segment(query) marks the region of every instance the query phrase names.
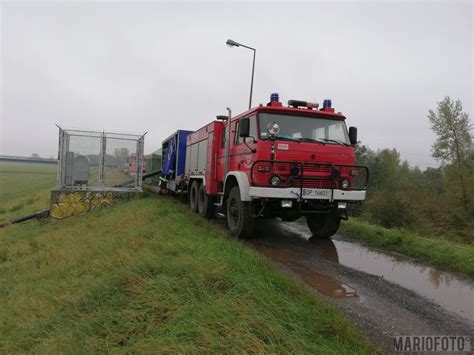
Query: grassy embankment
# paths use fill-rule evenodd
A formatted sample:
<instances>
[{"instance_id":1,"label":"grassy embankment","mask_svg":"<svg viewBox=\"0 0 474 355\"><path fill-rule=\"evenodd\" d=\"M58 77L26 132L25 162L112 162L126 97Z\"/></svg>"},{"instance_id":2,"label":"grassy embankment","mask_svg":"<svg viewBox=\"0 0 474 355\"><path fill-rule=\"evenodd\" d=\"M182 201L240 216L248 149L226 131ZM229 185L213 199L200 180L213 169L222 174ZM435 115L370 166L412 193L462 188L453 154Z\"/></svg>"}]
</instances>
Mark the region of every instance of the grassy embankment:
<instances>
[{"instance_id":1,"label":"grassy embankment","mask_svg":"<svg viewBox=\"0 0 474 355\"><path fill-rule=\"evenodd\" d=\"M56 165L9 162L0 162L0 223L6 222L19 217L44 209L49 208L51 190L56 186L56 173L57 169ZM116 169L109 168L106 172L106 179L105 183L109 186L129 180L132 178ZM98 173L91 169L92 172L89 181L91 185L98 185Z\"/></svg>"},{"instance_id":2,"label":"grassy embankment","mask_svg":"<svg viewBox=\"0 0 474 355\"><path fill-rule=\"evenodd\" d=\"M108 351L135 352L169 351L174 352L245 352L340 353L365 353L375 351L339 312L308 292L304 287L280 274L270 263L178 203L170 199L142 198L80 217L67 219L58 224L41 224L33 222L8 227L0 232L0 352L104 352Z\"/></svg>"},{"instance_id":3,"label":"grassy embankment","mask_svg":"<svg viewBox=\"0 0 474 355\"><path fill-rule=\"evenodd\" d=\"M440 269L456 272L470 278L474 278L474 245L470 244L461 244L446 239L436 238L426 238L409 231L397 229L388 229L354 218L347 221L343 221L340 232L349 237L386 250L398 252L411 257L418 261L430 264Z\"/></svg>"},{"instance_id":4,"label":"grassy embankment","mask_svg":"<svg viewBox=\"0 0 474 355\"><path fill-rule=\"evenodd\" d=\"M56 181L56 165L42 164L18 163L0 162L0 223L2 223L18 217L44 209L49 207L50 191L54 188Z\"/></svg>"}]
</instances>

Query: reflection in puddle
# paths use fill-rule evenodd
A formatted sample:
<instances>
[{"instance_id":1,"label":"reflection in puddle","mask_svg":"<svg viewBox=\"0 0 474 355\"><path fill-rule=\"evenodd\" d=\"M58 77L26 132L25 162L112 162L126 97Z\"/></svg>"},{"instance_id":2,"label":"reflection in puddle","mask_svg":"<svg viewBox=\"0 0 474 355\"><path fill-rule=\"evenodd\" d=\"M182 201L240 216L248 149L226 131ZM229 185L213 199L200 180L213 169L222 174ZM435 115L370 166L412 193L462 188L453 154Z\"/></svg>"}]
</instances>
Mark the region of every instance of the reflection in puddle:
<instances>
[{"instance_id":1,"label":"reflection in puddle","mask_svg":"<svg viewBox=\"0 0 474 355\"><path fill-rule=\"evenodd\" d=\"M347 298L358 297L357 293L353 289L330 276L305 269L302 267L295 264L295 263L300 257L296 254L283 250L259 244L254 244L253 247L257 250L271 259L287 265L290 269L299 275L308 284L327 296L335 298ZM335 252L337 248L333 248Z\"/></svg>"},{"instance_id":2,"label":"reflection in puddle","mask_svg":"<svg viewBox=\"0 0 474 355\"><path fill-rule=\"evenodd\" d=\"M252 246L256 249L256 250L270 258L281 263L289 265L295 262L298 258L296 254L279 249L273 248L260 244L256 244Z\"/></svg>"},{"instance_id":3,"label":"reflection in puddle","mask_svg":"<svg viewBox=\"0 0 474 355\"><path fill-rule=\"evenodd\" d=\"M307 283L325 295L336 298L345 298L358 297L357 293L353 289L346 285L340 282L336 279L327 275L314 272L306 270L302 268L295 268L294 271L298 273L303 279Z\"/></svg>"},{"instance_id":4,"label":"reflection in puddle","mask_svg":"<svg viewBox=\"0 0 474 355\"><path fill-rule=\"evenodd\" d=\"M430 267L416 264L404 256L376 251L355 243L333 239L310 242L307 248L312 253L311 258L320 257L314 254L314 251L321 251L322 256L326 259L363 272L378 276L411 290L433 301L446 309L474 322L474 284L448 273L438 271ZM310 238L310 233L304 222L278 223L274 226L287 235L293 237L297 236L306 239Z\"/></svg>"},{"instance_id":5,"label":"reflection in puddle","mask_svg":"<svg viewBox=\"0 0 474 355\"><path fill-rule=\"evenodd\" d=\"M334 247L337 251L338 261L341 264L351 268L382 277L403 287L414 291L434 301L449 310L471 320L474 320L474 289L473 285L450 274L441 272L429 267L416 264L402 256L387 254L371 250L363 246L350 242L337 240L333 240Z\"/></svg>"},{"instance_id":6,"label":"reflection in puddle","mask_svg":"<svg viewBox=\"0 0 474 355\"><path fill-rule=\"evenodd\" d=\"M331 239L321 239L319 240L311 241L311 248L315 248L322 251L322 254L325 259L338 263L339 261L338 251L335 245Z\"/></svg>"},{"instance_id":7,"label":"reflection in puddle","mask_svg":"<svg viewBox=\"0 0 474 355\"><path fill-rule=\"evenodd\" d=\"M273 221L269 223L264 223L260 226L262 235L268 236L265 242L274 246L253 246L272 259L288 264L292 264L291 268L304 279L303 270L297 270L298 265L293 265L300 260L310 261L313 259L322 257L326 260L337 263L370 274L379 276L404 288L409 289L429 299L450 311L468 319L474 322L474 282L464 280L448 273L438 271L430 267L417 264L413 262L408 258L403 256L376 251L355 243L339 240L325 240L310 242L301 240L311 237L309 230L304 222L286 223ZM322 286L313 286L323 293ZM346 286L335 280L344 290ZM307 274L305 282L309 282ZM331 282L324 282L325 286Z\"/></svg>"}]
</instances>

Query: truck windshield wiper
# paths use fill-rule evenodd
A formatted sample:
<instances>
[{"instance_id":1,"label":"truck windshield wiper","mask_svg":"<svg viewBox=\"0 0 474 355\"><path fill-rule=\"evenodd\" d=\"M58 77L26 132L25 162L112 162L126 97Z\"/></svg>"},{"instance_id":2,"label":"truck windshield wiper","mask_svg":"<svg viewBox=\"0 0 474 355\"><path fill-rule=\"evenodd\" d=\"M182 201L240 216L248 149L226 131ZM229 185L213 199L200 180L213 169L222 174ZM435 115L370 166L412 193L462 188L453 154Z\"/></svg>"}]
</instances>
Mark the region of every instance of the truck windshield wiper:
<instances>
[{"instance_id":1,"label":"truck windshield wiper","mask_svg":"<svg viewBox=\"0 0 474 355\"><path fill-rule=\"evenodd\" d=\"M344 142L338 140L322 138L310 139L312 138L299 138L300 141L313 142L315 142L324 144L327 142L329 142L337 144L346 146L350 146L350 145Z\"/></svg>"},{"instance_id":2,"label":"truck windshield wiper","mask_svg":"<svg viewBox=\"0 0 474 355\"><path fill-rule=\"evenodd\" d=\"M311 142L325 144L328 142L346 146L350 146L350 145L344 142L338 140L322 138L315 138L317 139L301 137L302 138L295 138L283 136L276 136L275 139L291 141L304 142Z\"/></svg>"},{"instance_id":3,"label":"truck windshield wiper","mask_svg":"<svg viewBox=\"0 0 474 355\"><path fill-rule=\"evenodd\" d=\"M281 140L296 141L298 142L300 140L295 138L282 136L280 138L280 136L276 136L275 139L277 140Z\"/></svg>"},{"instance_id":4,"label":"truck windshield wiper","mask_svg":"<svg viewBox=\"0 0 474 355\"><path fill-rule=\"evenodd\" d=\"M320 139L325 141L326 142L330 142L346 146L350 146L350 145L342 141L338 140L330 139L320 138Z\"/></svg>"},{"instance_id":5,"label":"truck windshield wiper","mask_svg":"<svg viewBox=\"0 0 474 355\"><path fill-rule=\"evenodd\" d=\"M314 142L318 143L325 144L325 140L320 139L304 138L303 137L301 138L296 139L299 141L308 142Z\"/></svg>"}]
</instances>

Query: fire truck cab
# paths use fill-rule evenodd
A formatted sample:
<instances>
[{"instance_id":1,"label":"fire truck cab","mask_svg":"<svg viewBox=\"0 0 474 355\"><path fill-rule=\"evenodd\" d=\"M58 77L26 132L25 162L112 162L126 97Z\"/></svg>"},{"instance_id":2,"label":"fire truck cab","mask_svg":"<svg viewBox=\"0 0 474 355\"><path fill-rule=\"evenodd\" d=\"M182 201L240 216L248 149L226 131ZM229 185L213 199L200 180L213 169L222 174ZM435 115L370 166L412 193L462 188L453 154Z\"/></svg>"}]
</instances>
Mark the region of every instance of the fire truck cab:
<instances>
[{"instance_id":1,"label":"fire truck cab","mask_svg":"<svg viewBox=\"0 0 474 355\"><path fill-rule=\"evenodd\" d=\"M295 100L288 101L288 106L283 106L277 94L272 94L270 102L233 117L228 107L228 113L187 136L185 169L175 190L189 193L190 208L208 219L216 212L225 215L230 233L239 238L251 237L256 218L278 217L285 221L294 221L303 216L315 238L326 238L336 233L342 219L347 219L347 205L365 200L368 179L368 168L355 165L354 145L357 141L357 130L354 126L347 129L344 115L335 112L330 100L325 100L322 109L318 104Z\"/></svg>"}]
</instances>

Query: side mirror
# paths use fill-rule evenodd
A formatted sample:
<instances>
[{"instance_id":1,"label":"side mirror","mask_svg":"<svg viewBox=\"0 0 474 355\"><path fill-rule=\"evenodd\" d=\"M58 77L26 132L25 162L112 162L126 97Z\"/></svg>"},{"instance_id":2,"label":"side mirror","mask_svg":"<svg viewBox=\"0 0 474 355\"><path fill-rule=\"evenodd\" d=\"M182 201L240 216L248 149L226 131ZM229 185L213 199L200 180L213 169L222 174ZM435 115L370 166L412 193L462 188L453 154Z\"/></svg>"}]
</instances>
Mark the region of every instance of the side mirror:
<instances>
[{"instance_id":1,"label":"side mirror","mask_svg":"<svg viewBox=\"0 0 474 355\"><path fill-rule=\"evenodd\" d=\"M249 118L241 118L239 122L239 135L242 139L243 138L249 137L250 133L250 122Z\"/></svg>"},{"instance_id":2,"label":"side mirror","mask_svg":"<svg viewBox=\"0 0 474 355\"><path fill-rule=\"evenodd\" d=\"M357 143L357 128L355 127L349 127L349 139L351 144L354 145Z\"/></svg>"}]
</instances>

